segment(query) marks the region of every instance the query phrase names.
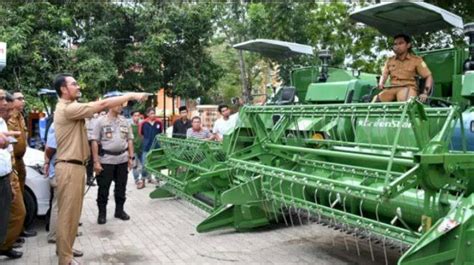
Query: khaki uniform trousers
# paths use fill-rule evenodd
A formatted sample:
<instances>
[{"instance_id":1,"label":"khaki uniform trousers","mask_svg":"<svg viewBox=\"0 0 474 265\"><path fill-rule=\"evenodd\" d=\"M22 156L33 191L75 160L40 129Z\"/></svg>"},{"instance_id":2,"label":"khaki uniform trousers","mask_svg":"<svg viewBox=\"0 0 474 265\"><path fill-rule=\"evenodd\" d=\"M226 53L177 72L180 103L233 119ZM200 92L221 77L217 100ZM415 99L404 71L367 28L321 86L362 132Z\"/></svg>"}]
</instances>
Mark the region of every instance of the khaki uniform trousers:
<instances>
[{"instance_id":1,"label":"khaki uniform trousers","mask_svg":"<svg viewBox=\"0 0 474 265\"><path fill-rule=\"evenodd\" d=\"M412 97L416 97L418 94L416 89L415 88L405 87L398 87L394 88L391 88L385 89L376 96L374 98L373 102L377 102L376 101L377 96L381 102L391 102L395 100L399 102L407 101Z\"/></svg>"},{"instance_id":2,"label":"khaki uniform trousers","mask_svg":"<svg viewBox=\"0 0 474 265\"><path fill-rule=\"evenodd\" d=\"M53 240L51 241L56 241L57 220L58 212L58 200L56 176L55 176L49 180L50 186L53 190L53 196L51 205L50 216L49 228L49 232L47 237L48 241Z\"/></svg>"},{"instance_id":3,"label":"khaki uniform trousers","mask_svg":"<svg viewBox=\"0 0 474 265\"><path fill-rule=\"evenodd\" d=\"M56 234L57 239L56 243L59 257L59 264L62 265L68 264L73 259L73 246L76 236L83 203L83 198L85 185L86 167L79 165L67 163L57 163L55 167L55 173L57 184L58 215L57 219Z\"/></svg>"},{"instance_id":4,"label":"khaki uniform trousers","mask_svg":"<svg viewBox=\"0 0 474 265\"><path fill-rule=\"evenodd\" d=\"M11 204L10 209L10 217L8 223L7 234L4 243L0 246L0 250L9 250L18 238L20 234L23 229L23 226L26 214L26 211L18 177L16 173L12 172L10 176L13 180L11 182L16 194L14 199Z\"/></svg>"},{"instance_id":5,"label":"khaki uniform trousers","mask_svg":"<svg viewBox=\"0 0 474 265\"><path fill-rule=\"evenodd\" d=\"M15 158L15 168L18 174L19 181L22 194L24 194L26 177L26 168L24 163L23 158Z\"/></svg>"}]
</instances>

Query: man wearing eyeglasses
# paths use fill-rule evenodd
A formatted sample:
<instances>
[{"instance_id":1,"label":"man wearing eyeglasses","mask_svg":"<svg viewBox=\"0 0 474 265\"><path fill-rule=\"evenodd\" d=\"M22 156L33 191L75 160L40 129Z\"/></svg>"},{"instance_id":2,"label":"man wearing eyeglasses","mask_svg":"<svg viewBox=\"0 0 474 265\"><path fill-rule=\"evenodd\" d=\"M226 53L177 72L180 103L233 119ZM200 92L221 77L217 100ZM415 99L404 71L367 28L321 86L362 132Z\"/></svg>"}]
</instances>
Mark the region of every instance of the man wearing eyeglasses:
<instances>
[{"instance_id":1,"label":"man wearing eyeglasses","mask_svg":"<svg viewBox=\"0 0 474 265\"><path fill-rule=\"evenodd\" d=\"M8 129L12 131L17 131L21 133L16 137L17 143L13 147L14 151L15 169L18 173L18 176L20 183L21 194L18 196L24 197L24 191L26 175L26 169L23 158L26 151L27 143L27 128L23 114L24 109L25 105L25 98L21 91L17 90L12 93L13 97L12 108L8 122ZM36 236L36 231L29 231L25 229L20 236L31 237Z\"/></svg>"},{"instance_id":2,"label":"man wearing eyeglasses","mask_svg":"<svg viewBox=\"0 0 474 265\"><path fill-rule=\"evenodd\" d=\"M55 169L57 181L58 205L57 230L56 242L60 265L71 264L80 264L73 257L73 246L76 236L81 213L84 193L86 170L86 165L91 154L85 124L85 118L90 118L95 113L121 105L131 100L142 102L149 96L145 93L128 93L121 96L113 97L102 100L86 103L80 103L76 101L81 95L81 90L79 85L72 75L66 74L59 74L54 80L53 85L59 97L54 116L55 129L57 144L57 153Z\"/></svg>"}]
</instances>

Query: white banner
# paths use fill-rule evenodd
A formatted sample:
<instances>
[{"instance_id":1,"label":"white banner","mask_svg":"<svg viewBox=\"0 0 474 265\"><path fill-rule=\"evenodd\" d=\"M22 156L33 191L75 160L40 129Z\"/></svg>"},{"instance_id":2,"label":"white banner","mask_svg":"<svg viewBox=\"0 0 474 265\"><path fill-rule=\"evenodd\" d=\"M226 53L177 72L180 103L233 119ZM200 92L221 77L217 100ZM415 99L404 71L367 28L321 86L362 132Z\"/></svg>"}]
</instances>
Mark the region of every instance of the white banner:
<instances>
[{"instance_id":1,"label":"white banner","mask_svg":"<svg viewBox=\"0 0 474 265\"><path fill-rule=\"evenodd\" d=\"M1 70L6 66L7 52L7 47L5 42L0 42L0 70Z\"/></svg>"}]
</instances>

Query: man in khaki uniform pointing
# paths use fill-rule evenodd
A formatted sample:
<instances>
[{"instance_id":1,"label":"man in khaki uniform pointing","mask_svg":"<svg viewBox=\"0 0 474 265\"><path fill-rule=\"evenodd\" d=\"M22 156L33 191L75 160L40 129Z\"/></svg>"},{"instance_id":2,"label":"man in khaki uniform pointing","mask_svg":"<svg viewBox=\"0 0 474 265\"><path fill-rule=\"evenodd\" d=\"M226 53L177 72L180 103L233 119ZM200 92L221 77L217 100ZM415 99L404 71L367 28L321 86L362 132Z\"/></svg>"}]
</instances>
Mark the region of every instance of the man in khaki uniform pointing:
<instances>
[{"instance_id":1,"label":"man in khaki uniform pointing","mask_svg":"<svg viewBox=\"0 0 474 265\"><path fill-rule=\"evenodd\" d=\"M122 96L86 103L78 103L77 100L81 95L80 88L76 80L70 74L59 74L54 80L53 85L59 97L54 117L57 145L56 175L57 179L58 203L57 234L57 249L59 257L59 264L78 264L73 258L73 254L72 249L76 235L82 208L86 171L86 163L90 155L90 151L85 124L85 118L92 117L94 113L99 112L105 109L121 105L130 100L144 101L148 95L144 93L129 93Z\"/></svg>"},{"instance_id":2,"label":"man in khaki uniform pointing","mask_svg":"<svg viewBox=\"0 0 474 265\"><path fill-rule=\"evenodd\" d=\"M399 34L394 37L394 41L393 50L395 55L389 58L386 62L383 69L378 88L384 90L374 98L374 102L403 101L407 101L409 98L418 96L418 92L420 91L419 99L424 102L431 91L433 82L431 73L426 64L422 58L411 53L412 46L410 37L404 34ZM426 79L424 87L419 89L417 86L416 78L417 74L423 78ZM390 77L391 88L385 87L386 80Z\"/></svg>"}]
</instances>

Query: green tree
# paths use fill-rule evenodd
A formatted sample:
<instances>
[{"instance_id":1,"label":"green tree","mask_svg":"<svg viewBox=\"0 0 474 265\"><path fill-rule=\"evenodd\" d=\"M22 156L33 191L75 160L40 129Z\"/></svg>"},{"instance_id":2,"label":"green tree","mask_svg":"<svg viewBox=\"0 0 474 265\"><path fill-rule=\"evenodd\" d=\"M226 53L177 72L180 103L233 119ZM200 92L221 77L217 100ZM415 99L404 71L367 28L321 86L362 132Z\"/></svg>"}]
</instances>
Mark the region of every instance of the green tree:
<instances>
[{"instance_id":1,"label":"green tree","mask_svg":"<svg viewBox=\"0 0 474 265\"><path fill-rule=\"evenodd\" d=\"M0 74L0 85L6 89L20 89L27 94L35 95L38 88L48 87L53 73L59 72L71 63L71 58L66 50L63 33L65 29L72 27L73 23L69 17L51 4L46 2L31 3L22 5L10 2L0 4L0 16L2 19L0 26L0 40L7 43L7 66Z\"/></svg>"},{"instance_id":2,"label":"green tree","mask_svg":"<svg viewBox=\"0 0 474 265\"><path fill-rule=\"evenodd\" d=\"M21 88L28 94L35 95L37 88L48 86L50 81L55 74L61 72L70 72L76 76L84 90L84 95L89 98L94 98L109 90L138 90L151 92L163 87L177 95L185 97L196 97L215 87L221 74L220 67L213 62L208 50L212 34L213 9L207 4L162 3L157 5L147 2L134 1L119 3L108 1L93 2L87 1L72 2L66 1L54 1L54 3L44 2L2 3L0 11L3 21L0 27L0 40L8 42L8 66L0 75L0 84L8 89Z\"/></svg>"}]
</instances>

